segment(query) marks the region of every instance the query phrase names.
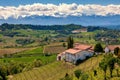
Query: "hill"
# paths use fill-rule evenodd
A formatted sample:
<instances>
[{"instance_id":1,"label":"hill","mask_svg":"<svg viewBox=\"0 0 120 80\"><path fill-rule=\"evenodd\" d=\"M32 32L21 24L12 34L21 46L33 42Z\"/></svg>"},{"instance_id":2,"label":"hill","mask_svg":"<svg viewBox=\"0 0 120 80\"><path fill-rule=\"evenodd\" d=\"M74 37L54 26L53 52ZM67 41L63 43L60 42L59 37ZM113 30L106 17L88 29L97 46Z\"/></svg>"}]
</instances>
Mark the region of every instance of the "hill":
<instances>
[{"instance_id":1,"label":"hill","mask_svg":"<svg viewBox=\"0 0 120 80\"><path fill-rule=\"evenodd\" d=\"M23 80L44 80L42 79L47 80L58 80L63 77L64 77L66 73L73 74L73 70L74 71L78 69L80 69L84 71L90 71L97 68L99 64L99 63L103 57L104 56L99 55L101 56L95 57L93 57L85 61L78 66L75 66L71 64L63 62L54 62L50 64L43 66L39 68L36 68L30 71L25 72L18 74L12 76L11 79L8 80L20 80L18 79Z\"/></svg>"}]
</instances>

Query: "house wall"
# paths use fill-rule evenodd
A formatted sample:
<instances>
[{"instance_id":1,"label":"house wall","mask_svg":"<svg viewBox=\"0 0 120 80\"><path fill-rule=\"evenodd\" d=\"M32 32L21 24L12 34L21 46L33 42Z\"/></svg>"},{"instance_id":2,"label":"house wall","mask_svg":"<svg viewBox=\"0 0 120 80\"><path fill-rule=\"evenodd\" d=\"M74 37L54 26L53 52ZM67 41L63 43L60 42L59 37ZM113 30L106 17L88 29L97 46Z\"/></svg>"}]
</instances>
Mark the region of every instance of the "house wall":
<instances>
[{"instance_id":1,"label":"house wall","mask_svg":"<svg viewBox=\"0 0 120 80\"><path fill-rule=\"evenodd\" d=\"M61 59L60 60L66 59L65 58L65 54L62 54L57 56L57 60L59 61L59 56Z\"/></svg>"},{"instance_id":2,"label":"house wall","mask_svg":"<svg viewBox=\"0 0 120 80\"><path fill-rule=\"evenodd\" d=\"M111 52L110 51L108 47L107 47L104 49L105 53Z\"/></svg>"},{"instance_id":3,"label":"house wall","mask_svg":"<svg viewBox=\"0 0 120 80\"><path fill-rule=\"evenodd\" d=\"M65 55L65 60L69 62L74 62L76 58L74 57L77 57L73 54L67 53Z\"/></svg>"},{"instance_id":4,"label":"house wall","mask_svg":"<svg viewBox=\"0 0 120 80\"><path fill-rule=\"evenodd\" d=\"M89 57L93 56L93 53L88 51L82 51L80 52L79 52L75 54L65 53L65 60L69 62L75 63L78 59L82 60L86 59L87 55Z\"/></svg>"},{"instance_id":5,"label":"house wall","mask_svg":"<svg viewBox=\"0 0 120 80\"><path fill-rule=\"evenodd\" d=\"M76 60L80 59L83 60L87 58L85 57L89 57L93 56L93 53L88 51L83 51L77 54L76 55Z\"/></svg>"},{"instance_id":6,"label":"house wall","mask_svg":"<svg viewBox=\"0 0 120 80\"><path fill-rule=\"evenodd\" d=\"M111 50L107 47L104 49L105 53L110 53L108 52L114 53L114 50Z\"/></svg>"}]
</instances>

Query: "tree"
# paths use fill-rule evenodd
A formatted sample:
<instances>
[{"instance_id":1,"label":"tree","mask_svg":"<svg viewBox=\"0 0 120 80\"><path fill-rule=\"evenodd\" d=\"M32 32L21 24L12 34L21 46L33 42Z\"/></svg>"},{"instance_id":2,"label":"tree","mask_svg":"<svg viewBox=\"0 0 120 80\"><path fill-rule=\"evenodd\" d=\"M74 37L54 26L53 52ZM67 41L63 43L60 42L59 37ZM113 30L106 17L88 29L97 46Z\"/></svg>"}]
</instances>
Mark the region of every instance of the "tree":
<instances>
[{"instance_id":1,"label":"tree","mask_svg":"<svg viewBox=\"0 0 120 80\"><path fill-rule=\"evenodd\" d=\"M66 48L70 49L68 48L73 48L74 41L72 37L70 35L67 40L68 47Z\"/></svg>"},{"instance_id":2,"label":"tree","mask_svg":"<svg viewBox=\"0 0 120 80\"><path fill-rule=\"evenodd\" d=\"M97 74L97 70L94 70L94 76L98 75Z\"/></svg>"},{"instance_id":3,"label":"tree","mask_svg":"<svg viewBox=\"0 0 120 80\"><path fill-rule=\"evenodd\" d=\"M7 77L7 68L3 65L1 63L0 68L0 75L2 79L3 80L7 80L6 75Z\"/></svg>"},{"instance_id":4,"label":"tree","mask_svg":"<svg viewBox=\"0 0 120 80\"><path fill-rule=\"evenodd\" d=\"M82 71L81 70L78 70L74 71L75 76L79 79L80 75L81 77Z\"/></svg>"},{"instance_id":5,"label":"tree","mask_svg":"<svg viewBox=\"0 0 120 80\"><path fill-rule=\"evenodd\" d=\"M115 65L116 61L117 63L116 58L113 57L109 59L108 64L110 72L110 77L114 77L112 75L113 70L115 67Z\"/></svg>"},{"instance_id":6,"label":"tree","mask_svg":"<svg viewBox=\"0 0 120 80\"><path fill-rule=\"evenodd\" d=\"M103 52L103 48L100 43L97 43L94 48L94 51L97 52Z\"/></svg>"},{"instance_id":7,"label":"tree","mask_svg":"<svg viewBox=\"0 0 120 80\"><path fill-rule=\"evenodd\" d=\"M66 47L66 43L63 43L63 47Z\"/></svg>"},{"instance_id":8,"label":"tree","mask_svg":"<svg viewBox=\"0 0 120 80\"><path fill-rule=\"evenodd\" d=\"M116 64L115 65L116 69L117 77L120 77L119 72L120 60L118 57L116 60Z\"/></svg>"},{"instance_id":9,"label":"tree","mask_svg":"<svg viewBox=\"0 0 120 80\"><path fill-rule=\"evenodd\" d=\"M117 55L118 58L120 58L120 48Z\"/></svg>"},{"instance_id":10,"label":"tree","mask_svg":"<svg viewBox=\"0 0 120 80\"><path fill-rule=\"evenodd\" d=\"M105 77L104 75L104 80L106 80L106 77L107 65L106 61L104 59L99 63L99 67L104 71Z\"/></svg>"},{"instance_id":11,"label":"tree","mask_svg":"<svg viewBox=\"0 0 120 80\"><path fill-rule=\"evenodd\" d=\"M119 47L116 47L114 50L114 54L117 56L119 52Z\"/></svg>"}]
</instances>

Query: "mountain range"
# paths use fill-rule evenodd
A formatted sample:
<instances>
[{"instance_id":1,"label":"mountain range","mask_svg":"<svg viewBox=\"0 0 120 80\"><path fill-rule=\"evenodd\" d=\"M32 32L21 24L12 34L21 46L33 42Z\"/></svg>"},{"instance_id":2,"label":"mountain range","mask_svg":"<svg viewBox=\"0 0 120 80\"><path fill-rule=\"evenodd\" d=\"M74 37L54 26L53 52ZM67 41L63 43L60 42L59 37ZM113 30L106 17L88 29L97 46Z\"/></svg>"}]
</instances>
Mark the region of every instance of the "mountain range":
<instances>
[{"instance_id":1,"label":"mountain range","mask_svg":"<svg viewBox=\"0 0 120 80\"><path fill-rule=\"evenodd\" d=\"M101 26L116 25L120 25L120 15L115 15L99 16L94 15L88 16L90 15L75 16L58 17L48 16L43 16L45 15L41 16L35 15L33 16L19 17L16 19L11 17L7 19L0 19L0 24L4 23L15 24L26 24L41 25L57 25L72 24L78 24L86 26L94 25L95 26L100 26L101 24Z\"/></svg>"}]
</instances>

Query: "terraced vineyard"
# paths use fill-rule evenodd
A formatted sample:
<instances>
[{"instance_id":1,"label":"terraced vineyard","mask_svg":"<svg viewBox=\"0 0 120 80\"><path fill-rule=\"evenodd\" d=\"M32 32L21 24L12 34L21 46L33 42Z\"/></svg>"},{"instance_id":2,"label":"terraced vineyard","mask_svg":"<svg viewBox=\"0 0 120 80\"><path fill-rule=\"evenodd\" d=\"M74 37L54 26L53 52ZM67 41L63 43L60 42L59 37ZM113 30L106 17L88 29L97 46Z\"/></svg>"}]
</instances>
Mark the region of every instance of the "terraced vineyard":
<instances>
[{"instance_id":1,"label":"terraced vineyard","mask_svg":"<svg viewBox=\"0 0 120 80\"><path fill-rule=\"evenodd\" d=\"M95 57L93 57L87 60L83 63L82 62L79 66L75 66L71 64L63 62L57 62L57 61L47 65L43 66L39 68L34 68L33 70L29 71L28 71L14 75L8 80L58 80L63 77L64 77L66 73L72 74L74 70L79 69L80 69L84 71L89 71L95 68L97 68L99 63L103 57L104 56L99 55L101 56Z\"/></svg>"},{"instance_id":2,"label":"terraced vineyard","mask_svg":"<svg viewBox=\"0 0 120 80\"><path fill-rule=\"evenodd\" d=\"M44 49L44 53L60 53L64 51L65 51L66 48L61 46L46 46Z\"/></svg>"}]
</instances>

